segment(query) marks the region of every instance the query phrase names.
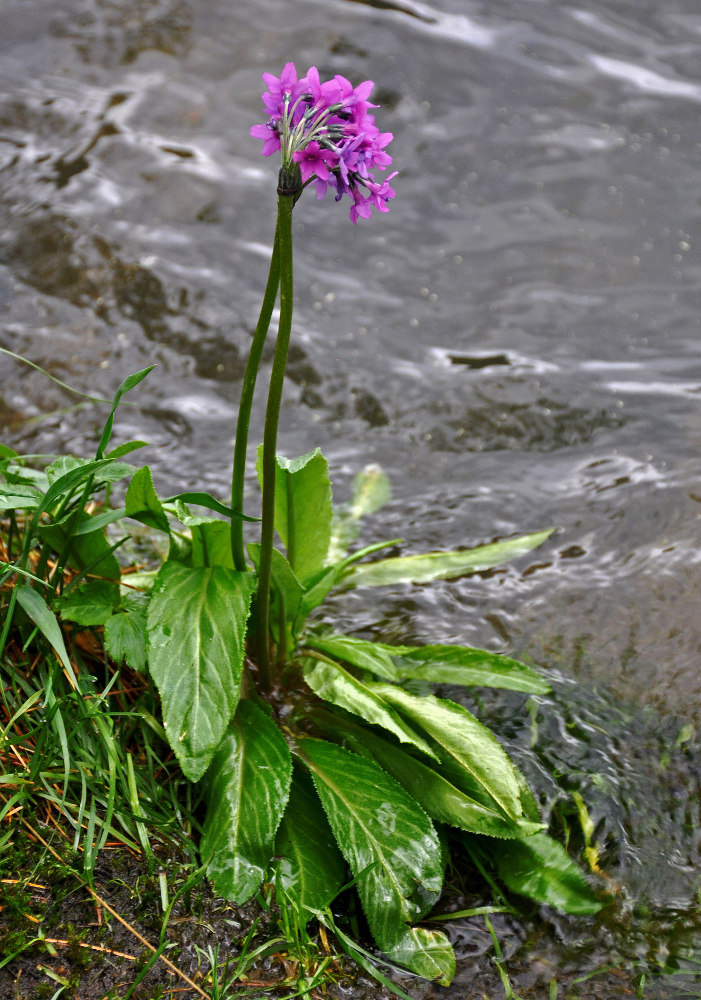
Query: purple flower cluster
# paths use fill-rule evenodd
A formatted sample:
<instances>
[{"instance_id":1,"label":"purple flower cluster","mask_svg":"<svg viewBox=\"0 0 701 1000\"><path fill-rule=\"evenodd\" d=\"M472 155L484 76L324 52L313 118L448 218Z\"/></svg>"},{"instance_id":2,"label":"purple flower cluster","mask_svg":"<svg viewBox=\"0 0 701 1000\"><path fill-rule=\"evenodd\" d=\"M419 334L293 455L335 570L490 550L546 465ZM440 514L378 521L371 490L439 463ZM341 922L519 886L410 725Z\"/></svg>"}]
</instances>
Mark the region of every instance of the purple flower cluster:
<instances>
[{"instance_id":1,"label":"purple flower cluster","mask_svg":"<svg viewBox=\"0 0 701 1000\"><path fill-rule=\"evenodd\" d=\"M385 170L393 159L385 150L393 137L391 133L380 133L370 109L377 106L367 101L374 84L368 80L355 87L343 76L337 75L331 80L321 83L317 67L311 67L305 76L298 79L294 63L287 63L279 78L264 72L263 79L267 87L262 99L269 116L267 123L253 126L250 135L263 140L263 155L268 156L281 150L280 191L296 196L306 186L314 180L318 198L322 200L330 187L339 201L345 194L351 198L350 219L356 224L359 217L369 218L373 207L382 212L388 212L388 201L396 195L390 184L396 170L380 182L374 179L373 170Z\"/></svg>"}]
</instances>

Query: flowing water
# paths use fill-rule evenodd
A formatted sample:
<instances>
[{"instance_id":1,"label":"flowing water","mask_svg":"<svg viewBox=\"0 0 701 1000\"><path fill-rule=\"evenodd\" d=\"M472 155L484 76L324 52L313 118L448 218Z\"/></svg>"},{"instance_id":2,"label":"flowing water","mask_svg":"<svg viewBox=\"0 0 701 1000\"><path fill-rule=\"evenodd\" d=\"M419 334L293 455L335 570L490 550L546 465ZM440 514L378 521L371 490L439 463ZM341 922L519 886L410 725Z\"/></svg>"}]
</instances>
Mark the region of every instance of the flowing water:
<instances>
[{"instance_id":1,"label":"flowing water","mask_svg":"<svg viewBox=\"0 0 701 1000\"><path fill-rule=\"evenodd\" d=\"M389 641L473 643L540 661L555 681L547 699L490 698L480 705L549 801L560 805L578 790L589 808L603 871L622 889L616 915L595 925L543 917L523 959L522 930L505 922L498 928L526 987L546 997L549 978L619 966L646 979L644 997L698 996L701 991L699 740L701 618L698 591L701 423L701 206L701 9L695 0L235 0L3 0L0 15L0 342L84 391L110 397L125 374L158 363L133 405L122 409L116 435L150 440L147 457L162 495L198 486L225 498L242 368L263 289L274 222L276 169L247 133L261 116L261 74L294 59L299 69L375 80L379 127L393 131L397 197L389 214L352 227L345 206L305 197L296 208L296 327L279 448L290 456L321 446L331 463L338 498L346 498L353 474L370 461L384 467L395 489L391 506L368 522L366 541L401 536L404 552L471 545L555 524L559 531L542 549L508 568L457 582L343 596L328 608L341 627ZM38 373L3 357L0 414L5 442L29 452L84 451L93 440L105 408L80 404ZM480 921L464 921L453 928L461 961L453 997L480 996L477 971L488 962L492 942ZM253 437L260 437L261 408L256 406ZM595 996L596 976L578 988Z\"/></svg>"}]
</instances>

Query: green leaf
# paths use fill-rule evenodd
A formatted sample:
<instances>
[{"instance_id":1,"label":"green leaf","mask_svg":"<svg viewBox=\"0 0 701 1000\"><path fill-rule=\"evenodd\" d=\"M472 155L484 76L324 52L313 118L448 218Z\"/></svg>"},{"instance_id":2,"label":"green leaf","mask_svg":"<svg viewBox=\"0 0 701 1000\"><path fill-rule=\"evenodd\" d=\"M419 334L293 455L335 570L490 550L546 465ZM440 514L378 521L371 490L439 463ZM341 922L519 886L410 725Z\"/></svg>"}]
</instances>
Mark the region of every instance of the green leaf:
<instances>
[{"instance_id":1,"label":"green leaf","mask_svg":"<svg viewBox=\"0 0 701 1000\"><path fill-rule=\"evenodd\" d=\"M392 647L352 637L339 635L307 635L304 639L305 645L342 660L360 669L368 671L389 680L400 680L402 675L391 655L394 651Z\"/></svg>"},{"instance_id":2,"label":"green leaf","mask_svg":"<svg viewBox=\"0 0 701 1000\"><path fill-rule=\"evenodd\" d=\"M220 567L194 568L167 561L158 572L148 610L149 669L161 696L164 724L169 742L186 776L194 782L203 775L238 704L246 628L251 598L255 587L255 576Z\"/></svg>"},{"instance_id":3,"label":"green leaf","mask_svg":"<svg viewBox=\"0 0 701 1000\"><path fill-rule=\"evenodd\" d=\"M109 618L104 624L104 640L106 653L118 664L125 662L133 669L140 672L145 671L147 662L146 651L147 625L146 608L120 612Z\"/></svg>"},{"instance_id":4,"label":"green leaf","mask_svg":"<svg viewBox=\"0 0 701 1000\"><path fill-rule=\"evenodd\" d=\"M310 909L322 909L330 904L346 881L346 867L342 857L339 853L331 830L312 783L307 774L296 768L293 775L290 799L279 829L275 844L275 854L280 857L278 869L282 884L286 891L297 899L301 905Z\"/></svg>"},{"instance_id":5,"label":"green leaf","mask_svg":"<svg viewBox=\"0 0 701 1000\"><path fill-rule=\"evenodd\" d=\"M69 531L72 532L68 557L68 563L81 571L81 575L88 574L105 578L114 582L115 588L120 577L121 570L118 562L112 551L115 546L110 544L102 531L83 532L83 525L90 522L91 518L85 511L78 511L75 519L72 515L58 522L42 525L36 530L43 541L47 542L58 552L63 551L69 540Z\"/></svg>"},{"instance_id":6,"label":"green leaf","mask_svg":"<svg viewBox=\"0 0 701 1000\"><path fill-rule=\"evenodd\" d=\"M437 759L430 746L409 726L403 720L398 713L379 696L337 663L306 657L302 661L304 679L313 691L321 698L391 732L402 742L411 744L430 757Z\"/></svg>"},{"instance_id":7,"label":"green leaf","mask_svg":"<svg viewBox=\"0 0 701 1000\"><path fill-rule=\"evenodd\" d=\"M337 842L356 879L356 884L370 928L380 948L385 951L401 941L407 929L406 924L425 915L438 898L442 883L441 850L437 834L426 814L396 781L370 761L326 741L306 738L301 740L295 752L308 767Z\"/></svg>"},{"instance_id":8,"label":"green leaf","mask_svg":"<svg viewBox=\"0 0 701 1000\"><path fill-rule=\"evenodd\" d=\"M544 824L520 818L517 822L506 818L502 814L485 806L459 789L433 767L417 759L377 734L346 719L316 710L313 715L314 721L321 725L325 732L334 734L343 739L358 753L369 755L408 791L433 819L469 832L505 839L521 838L542 831Z\"/></svg>"},{"instance_id":9,"label":"green leaf","mask_svg":"<svg viewBox=\"0 0 701 1000\"><path fill-rule=\"evenodd\" d=\"M63 665L72 672L69 655L66 649L60 626L56 617L40 594L28 585L24 585L17 588L17 598L18 602L25 612L52 646Z\"/></svg>"},{"instance_id":10,"label":"green leaf","mask_svg":"<svg viewBox=\"0 0 701 1000\"><path fill-rule=\"evenodd\" d=\"M546 834L542 833L503 845L494 856L499 876L510 890L541 903L545 903L565 912L580 915L591 915L597 913L605 904L598 900L576 864L572 861L563 847Z\"/></svg>"},{"instance_id":11,"label":"green leaf","mask_svg":"<svg viewBox=\"0 0 701 1000\"><path fill-rule=\"evenodd\" d=\"M274 839L288 799L292 772L291 757L284 738L274 721L251 701L245 700L240 703L234 719L229 726L209 768L206 784L207 813L204 824L200 852L217 892L241 905L258 889L274 851Z\"/></svg>"},{"instance_id":12,"label":"green leaf","mask_svg":"<svg viewBox=\"0 0 701 1000\"><path fill-rule=\"evenodd\" d=\"M223 515L230 519L239 519L250 522L259 522L259 518L251 517L247 516L240 512L236 511L217 500L208 493L200 491L189 491L180 493L163 501L165 503L174 503L178 501L185 503L192 503Z\"/></svg>"},{"instance_id":13,"label":"green leaf","mask_svg":"<svg viewBox=\"0 0 701 1000\"><path fill-rule=\"evenodd\" d=\"M151 472L149 466L144 466L134 474L126 493L125 501L126 515L145 524L150 527L166 533L170 533L170 527L167 515L155 491Z\"/></svg>"},{"instance_id":14,"label":"green leaf","mask_svg":"<svg viewBox=\"0 0 701 1000\"><path fill-rule=\"evenodd\" d=\"M139 384L150 372L156 365L152 365L145 369L126 377L120 385L114 397L111 409L104 426L96 454L96 459L102 458L111 438L115 413L124 395Z\"/></svg>"},{"instance_id":15,"label":"green leaf","mask_svg":"<svg viewBox=\"0 0 701 1000\"><path fill-rule=\"evenodd\" d=\"M92 474L96 483L101 484L118 481L126 476L131 475L136 471L135 467L127 463L118 462L111 458L98 463L100 467ZM93 461L69 455L58 458L45 469L49 483L54 483L69 472L97 464Z\"/></svg>"},{"instance_id":16,"label":"green leaf","mask_svg":"<svg viewBox=\"0 0 701 1000\"><path fill-rule=\"evenodd\" d=\"M135 451L148 446L148 442L140 440L130 440L115 448L105 455L106 458L117 459L122 457Z\"/></svg>"},{"instance_id":17,"label":"green leaf","mask_svg":"<svg viewBox=\"0 0 701 1000\"><path fill-rule=\"evenodd\" d=\"M300 620L303 621L311 611L322 603L328 594L342 579L344 574L354 563L368 555L380 550L400 543L402 539L393 539L370 545L356 551L341 561L318 572L305 582L306 588L300 611Z\"/></svg>"},{"instance_id":18,"label":"green leaf","mask_svg":"<svg viewBox=\"0 0 701 1000\"><path fill-rule=\"evenodd\" d=\"M212 518L191 525L192 541L192 565L197 566L223 566L233 570L234 566L231 548L231 530L230 523L219 519Z\"/></svg>"},{"instance_id":19,"label":"green leaf","mask_svg":"<svg viewBox=\"0 0 701 1000\"><path fill-rule=\"evenodd\" d=\"M332 563L342 559L348 547L358 536L358 523L365 515L375 513L391 499L391 486L388 478L379 465L370 464L354 477L351 501L334 512L332 524L332 534L329 551L328 562Z\"/></svg>"},{"instance_id":20,"label":"green leaf","mask_svg":"<svg viewBox=\"0 0 701 1000\"><path fill-rule=\"evenodd\" d=\"M62 618L73 621L82 626L90 626L103 625L113 614L115 607L119 601L119 589L116 584L101 580L91 580L70 591L68 595L60 599L60 613Z\"/></svg>"},{"instance_id":21,"label":"green leaf","mask_svg":"<svg viewBox=\"0 0 701 1000\"><path fill-rule=\"evenodd\" d=\"M464 551L434 552L412 556L394 557L366 564L354 565L343 580L343 587L378 586L394 585L402 583L425 583L440 579L448 579L491 569L528 552L540 545L551 535L554 529L549 529Z\"/></svg>"},{"instance_id":22,"label":"green leaf","mask_svg":"<svg viewBox=\"0 0 701 1000\"><path fill-rule=\"evenodd\" d=\"M32 509L40 506L42 499L42 493L32 485L23 483L11 484L0 484L0 509Z\"/></svg>"},{"instance_id":23,"label":"green leaf","mask_svg":"<svg viewBox=\"0 0 701 1000\"><path fill-rule=\"evenodd\" d=\"M401 939L390 948L383 949L390 959L405 967L415 974L429 980L437 981L441 986L448 986L454 977L456 969L456 960L452 945L444 932L423 928L411 927L406 929Z\"/></svg>"},{"instance_id":24,"label":"green leaf","mask_svg":"<svg viewBox=\"0 0 701 1000\"><path fill-rule=\"evenodd\" d=\"M271 625L277 642L279 639L279 626L281 606L285 622L288 628L287 647L292 649L296 644L296 622L298 617L303 595L302 587L287 560L278 550L272 549L271 570L272 594L270 614ZM247 546L248 555L257 571L260 563L260 544L252 543Z\"/></svg>"},{"instance_id":25,"label":"green leaf","mask_svg":"<svg viewBox=\"0 0 701 1000\"><path fill-rule=\"evenodd\" d=\"M125 508L119 508L115 509L109 509L94 515L86 515L75 528L73 534L77 536L103 530L107 525L123 518L126 514Z\"/></svg>"},{"instance_id":26,"label":"green leaf","mask_svg":"<svg viewBox=\"0 0 701 1000\"><path fill-rule=\"evenodd\" d=\"M323 568L328 553L331 534L332 508L328 464L320 451L316 450L292 461L280 455L276 456L275 501L275 527L287 551L287 558L294 572L303 585L318 571ZM259 450L259 477L263 451Z\"/></svg>"},{"instance_id":27,"label":"green leaf","mask_svg":"<svg viewBox=\"0 0 701 1000\"><path fill-rule=\"evenodd\" d=\"M440 699L433 696L417 697L398 687L384 684L370 684L369 687L390 704L395 706L412 724L435 740L448 761L456 770L450 774L463 772L468 778L468 795L473 785L482 790L511 820L517 820L523 814L518 777L507 755L492 733L463 707L451 701Z\"/></svg>"},{"instance_id":28,"label":"green leaf","mask_svg":"<svg viewBox=\"0 0 701 1000\"><path fill-rule=\"evenodd\" d=\"M407 647L397 650L400 658L396 661L395 672L398 677L427 680L433 683L442 683L469 686L485 686L537 694L545 694L551 690L549 685L532 669L526 665L502 655L479 649L455 645L429 645L421 647ZM384 647L389 654L392 647Z\"/></svg>"}]
</instances>

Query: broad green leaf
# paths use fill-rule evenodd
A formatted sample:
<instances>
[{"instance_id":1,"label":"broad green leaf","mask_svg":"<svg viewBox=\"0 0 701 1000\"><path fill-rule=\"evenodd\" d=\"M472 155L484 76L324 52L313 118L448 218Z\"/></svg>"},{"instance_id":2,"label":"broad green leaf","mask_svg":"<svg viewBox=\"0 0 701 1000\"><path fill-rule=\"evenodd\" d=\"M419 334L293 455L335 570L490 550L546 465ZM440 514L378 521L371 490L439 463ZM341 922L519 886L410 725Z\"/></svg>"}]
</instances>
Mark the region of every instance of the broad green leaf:
<instances>
[{"instance_id":1,"label":"broad green leaf","mask_svg":"<svg viewBox=\"0 0 701 1000\"><path fill-rule=\"evenodd\" d=\"M324 566L330 544L332 514L331 491L327 461L317 449L299 458L290 460L280 455L276 456L275 497L275 527L287 551L287 558L294 572L303 585ZM259 478L262 466L262 449L259 453Z\"/></svg>"},{"instance_id":2,"label":"broad green leaf","mask_svg":"<svg viewBox=\"0 0 701 1000\"><path fill-rule=\"evenodd\" d=\"M169 533L170 527L167 515L155 491L151 472L149 466L144 466L133 475L125 496L126 515L162 532Z\"/></svg>"},{"instance_id":3,"label":"broad green leaf","mask_svg":"<svg viewBox=\"0 0 701 1000\"><path fill-rule=\"evenodd\" d=\"M30 484L21 483L13 484L4 483L0 485L0 509L32 509L40 506L42 499L42 494L37 488Z\"/></svg>"},{"instance_id":4,"label":"broad green leaf","mask_svg":"<svg viewBox=\"0 0 701 1000\"><path fill-rule=\"evenodd\" d=\"M393 961L405 967L415 974L429 980L437 981L441 986L448 986L454 977L456 969L456 958L451 944L444 932L416 927L411 927L406 929L400 940L390 948L384 949L386 955Z\"/></svg>"},{"instance_id":5,"label":"broad green leaf","mask_svg":"<svg viewBox=\"0 0 701 1000\"><path fill-rule=\"evenodd\" d=\"M306 656L302 661L304 679L312 690L322 699L345 709L369 722L380 726L395 735L402 742L411 744L432 758L437 759L430 746L409 726L403 720L397 712L380 697L347 671L339 664Z\"/></svg>"},{"instance_id":6,"label":"broad green leaf","mask_svg":"<svg viewBox=\"0 0 701 1000\"><path fill-rule=\"evenodd\" d=\"M510 658L483 650L455 645L429 645L421 647L408 647L396 650L400 658L396 661L395 672L398 677L427 680L431 682L470 686L485 686L537 694L544 694L550 692L550 685L528 666ZM392 647L384 647L389 654Z\"/></svg>"},{"instance_id":7,"label":"broad green leaf","mask_svg":"<svg viewBox=\"0 0 701 1000\"><path fill-rule=\"evenodd\" d=\"M193 781L202 777L238 704L247 621L256 579L251 574L241 573L221 567L194 568L167 561L159 571L153 589L148 612L149 670L159 690L166 734L186 777Z\"/></svg>"},{"instance_id":8,"label":"broad green leaf","mask_svg":"<svg viewBox=\"0 0 701 1000\"><path fill-rule=\"evenodd\" d=\"M197 566L223 566L233 570L234 566L231 548L231 527L229 522L218 519L211 518L192 525L191 529L192 537L192 565Z\"/></svg>"},{"instance_id":9,"label":"broad green leaf","mask_svg":"<svg viewBox=\"0 0 701 1000\"><path fill-rule=\"evenodd\" d=\"M431 696L417 697L399 687L383 684L369 684L371 689L390 704L395 706L414 726L434 739L449 761L460 771L466 772L470 780L485 792L510 819L517 820L523 814L518 777L507 755L492 733L463 707L453 702Z\"/></svg>"},{"instance_id":10,"label":"broad green leaf","mask_svg":"<svg viewBox=\"0 0 701 1000\"><path fill-rule=\"evenodd\" d=\"M506 839L520 838L542 831L544 824L521 818L517 821L505 818L503 814L480 803L455 786L435 768L419 760L367 728L356 725L345 718L315 711L313 720L321 725L325 733L334 734L358 753L369 755L404 787L433 819L466 831Z\"/></svg>"},{"instance_id":11,"label":"broad green leaf","mask_svg":"<svg viewBox=\"0 0 701 1000\"><path fill-rule=\"evenodd\" d=\"M103 532L99 531L85 533L81 530L83 525L92 519L85 511L78 511L76 518L70 517L59 522L39 526L37 530L38 535L58 552L62 552L69 543L69 531L71 532L68 553L68 563L81 571L81 575L88 574L114 581L115 589L121 573L120 565L113 553L114 544L110 544Z\"/></svg>"},{"instance_id":12,"label":"broad green leaf","mask_svg":"<svg viewBox=\"0 0 701 1000\"><path fill-rule=\"evenodd\" d=\"M411 556L389 558L371 563L354 565L342 582L343 588L366 586L383 586L404 583L425 583L441 579L448 579L491 569L528 552L540 545L552 534L553 528L547 530L463 551L434 552Z\"/></svg>"},{"instance_id":13,"label":"broad green leaf","mask_svg":"<svg viewBox=\"0 0 701 1000\"><path fill-rule=\"evenodd\" d=\"M401 679L402 673L397 667L392 657L393 648L385 645L342 635L307 635L304 639L305 645L346 662L360 669L368 671L386 679L395 681Z\"/></svg>"},{"instance_id":14,"label":"broad green leaf","mask_svg":"<svg viewBox=\"0 0 701 1000\"><path fill-rule=\"evenodd\" d=\"M92 473L95 482L102 484L110 482L116 482L125 477L132 474L136 471L135 467L127 463L118 462L110 459L104 461L96 472ZM59 457L46 468L46 473L50 483L54 483L69 472L88 466L93 466L96 462L68 455Z\"/></svg>"},{"instance_id":15,"label":"broad green leaf","mask_svg":"<svg viewBox=\"0 0 701 1000\"><path fill-rule=\"evenodd\" d=\"M112 460L103 460L88 462L66 472L49 485L41 505L34 515L35 523L38 519L38 515L46 511L50 511L57 500L70 496L77 488L92 478L100 476L108 466L113 465Z\"/></svg>"},{"instance_id":16,"label":"broad green leaf","mask_svg":"<svg viewBox=\"0 0 701 1000\"><path fill-rule=\"evenodd\" d=\"M380 948L384 950L391 948L402 939L408 922L423 917L439 897L442 883L441 849L436 831L427 815L397 782L373 763L343 748L322 740L306 738L299 742L295 752L308 767L337 842L356 879L356 884L371 931Z\"/></svg>"},{"instance_id":17,"label":"broad green leaf","mask_svg":"<svg viewBox=\"0 0 701 1000\"><path fill-rule=\"evenodd\" d=\"M126 662L128 666L137 671L142 672L146 670L146 641L147 629L146 608L119 612L115 614L106 621L104 627L104 640L106 653L117 663Z\"/></svg>"},{"instance_id":18,"label":"broad green leaf","mask_svg":"<svg viewBox=\"0 0 701 1000\"><path fill-rule=\"evenodd\" d=\"M23 585L17 588L17 598L18 602L27 615L34 623L54 649L63 666L72 671L70 660L64 641L60 626L55 615L48 606L42 596L34 589L27 585Z\"/></svg>"},{"instance_id":19,"label":"broad green leaf","mask_svg":"<svg viewBox=\"0 0 701 1000\"><path fill-rule=\"evenodd\" d=\"M115 607L119 601L119 588L115 584L101 580L90 580L72 590L60 600L60 612L62 619L73 621L82 626L90 626L103 625L113 615Z\"/></svg>"},{"instance_id":20,"label":"broad green leaf","mask_svg":"<svg viewBox=\"0 0 701 1000\"><path fill-rule=\"evenodd\" d=\"M139 384L150 372L156 366L152 365L145 369L126 377L118 388L113 400L111 409L104 426L98 446L96 454L96 459L101 459L110 441L112 432L115 413L124 395Z\"/></svg>"},{"instance_id":21,"label":"broad green leaf","mask_svg":"<svg viewBox=\"0 0 701 1000\"><path fill-rule=\"evenodd\" d=\"M289 802L276 837L275 854L280 857L278 869L283 887L305 907L313 910L322 909L329 905L346 881L346 867L342 857L339 853L331 830L312 783L307 774L295 768Z\"/></svg>"},{"instance_id":22,"label":"broad green leaf","mask_svg":"<svg viewBox=\"0 0 701 1000\"><path fill-rule=\"evenodd\" d=\"M274 721L251 701L245 699L240 704L211 763L206 780L207 809L200 849L202 859L218 893L242 905L259 887L274 851L275 836L289 796L292 768L291 758L285 739Z\"/></svg>"},{"instance_id":23,"label":"broad green leaf","mask_svg":"<svg viewBox=\"0 0 701 1000\"><path fill-rule=\"evenodd\" d=\"M576 864L572 861L563 847L544 832L504 845L494 856L499 876L510 890L541 903L547 904L570 914L589 915L597 913L605 904L598 900Z\"/></svg>"}]
</instances>

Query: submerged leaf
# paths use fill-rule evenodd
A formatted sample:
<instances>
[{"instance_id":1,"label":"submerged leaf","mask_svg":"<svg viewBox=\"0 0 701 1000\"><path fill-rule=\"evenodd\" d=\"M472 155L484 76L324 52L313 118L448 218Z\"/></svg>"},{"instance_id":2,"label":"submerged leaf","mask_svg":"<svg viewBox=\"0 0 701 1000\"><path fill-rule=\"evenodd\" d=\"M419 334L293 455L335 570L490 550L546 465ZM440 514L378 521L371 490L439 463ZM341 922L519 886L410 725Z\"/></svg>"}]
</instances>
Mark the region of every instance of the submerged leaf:
<instances>
[{"instance_id":1,"label":"submerged leaf","mask_svg":"<svg viewBox=\"0 0 701 1000\"><path fill-rule=\"evenodd\" d=\"M194 568L167 561L158 572L148 610L149 669L161 696L164 724L169 742L186 776L194 782L203 775L238 704L246 628L251 598L255 587L255 576L220 567Z\"/></svg>"},{"instance_id":2,"label":"submerged leaf","mask_svg":"<svg viewBox=\"0 0 701 1000\"><path fill-rule=\"evenodd\" d=\"M493 568L530 551L544 542L552 533L554 529L548 529L523 536L462 551L434 552L411 556L389 558L372 563L353 565L343 580L343 587L378 586L394 585L402 583L425 583L440 579L448 579Z\"/></svg>"},{"instance_id":3,"label":"submerged leaf","mask_svg":"<svg viewBox=\"0 0 701 1000\"><path fill-rule=\"evenodd\" d=\"M258 889L274 851L274 841L289 795L292 770L292 762L285 739L274 721L250 700L244 700L239 705L234 719L229 726L213 759L206 778L207 813L204 824L200 852L217 892L241 905Z\"/></svg>"},{"instance_id":4,"label":"submerged leaf","mask_svg":"<svg viewBox=\"0 0 701 1000\"><path fill-rule=\"evenodd\" d=\"M600 911L605 904L599 900L584 878L580 870L560 844L543 832L525 839L508 843L495 855L497 870L500 877L510 890L541 903L547 904L567 913L582 915L592 915Z\"/></svg>"}]
</instances>

